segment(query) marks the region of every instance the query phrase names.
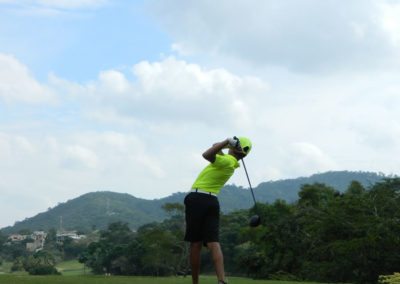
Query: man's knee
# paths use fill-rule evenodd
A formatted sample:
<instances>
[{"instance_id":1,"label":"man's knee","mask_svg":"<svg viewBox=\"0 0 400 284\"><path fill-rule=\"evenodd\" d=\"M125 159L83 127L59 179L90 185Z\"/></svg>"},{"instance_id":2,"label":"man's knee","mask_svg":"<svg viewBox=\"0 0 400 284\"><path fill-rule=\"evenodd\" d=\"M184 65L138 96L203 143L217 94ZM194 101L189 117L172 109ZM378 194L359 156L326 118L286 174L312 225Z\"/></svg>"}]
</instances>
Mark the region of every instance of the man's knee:
<instances>
[{"instance_id":1,"label":"man's knee","mask_svg":"<svg viewBox=\"0 0 400 284\"><path fill-rule=\"evenodd\" d=\"M208 242L207 245L208 249L213 250L220 250L220 243L218 242Z\"/></svg>"},{"instance_id":2,"label":"man's knee","mask_svg":"<svg viewBox=\"0 0 400 284\"><path fill-rule=\"evenodd\" d=\"M190 244L190 248L193 250L201 250L202 246L202 242L193 242Z\"/></svg>"}]
</instances>

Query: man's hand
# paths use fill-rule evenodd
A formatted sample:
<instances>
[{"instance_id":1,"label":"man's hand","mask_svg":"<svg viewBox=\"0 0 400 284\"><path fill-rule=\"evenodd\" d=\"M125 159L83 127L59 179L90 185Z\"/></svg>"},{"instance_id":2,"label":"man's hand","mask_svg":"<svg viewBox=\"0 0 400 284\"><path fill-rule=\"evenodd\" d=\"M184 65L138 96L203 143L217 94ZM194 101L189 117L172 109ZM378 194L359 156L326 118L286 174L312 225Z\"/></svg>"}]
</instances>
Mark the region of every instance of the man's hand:
<instances>
[{"instance_id":1,"label":"man's hand","mask_svg":"<svg viewBox=\"0 0 400 284\"><path fill-rule=\"evenodd\" d=\"M239 139L235 136L232 138L227 138L228 142L228 145L232 148L236 149L240 149L240 144Z\"/></svg>"}]
</instances>

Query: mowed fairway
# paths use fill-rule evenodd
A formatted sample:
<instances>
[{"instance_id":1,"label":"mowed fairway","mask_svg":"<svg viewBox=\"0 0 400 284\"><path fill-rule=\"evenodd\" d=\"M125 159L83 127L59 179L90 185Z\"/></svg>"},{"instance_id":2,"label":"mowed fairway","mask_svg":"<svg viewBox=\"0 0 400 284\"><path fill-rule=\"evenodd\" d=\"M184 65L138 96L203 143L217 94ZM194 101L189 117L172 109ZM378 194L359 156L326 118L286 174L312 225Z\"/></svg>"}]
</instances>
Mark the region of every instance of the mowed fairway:
<instances>
[{"instance_id":1,"label":"mowed fairway","mask_svg":"<svg viewBox=\"0 0 400 284\"><path fill-rule=\"evenodd\" d=\"M162 277L158 278L152 277L120 277L112 276L108 277L102 276L29 276L7 275L0 275L0 283L3 284L190 284L191 282L189 277L185 278L171 277ZM231 277L229 280L229 284L303 284L313 284L310 282L270 281ZM203 284L215 284L216 281L215 277L203 276L200 281Z\"/></svg>"},{"instance_id":2,"label":"mowed fairway","mask_svg":"<svg viewBox=\"0 0 400 284\"><path fill-rule=\"evenodd\" d=\"M19 272L15 274L11 274L10 272L11 263L4 263L0 268L0 284L154 284L191 284L191 280L190 276L186 277L143 277L103 276L97 276L89 274L83 275L89 271L85 271L83 265L75 260L73 261L66 261L58 264L57 269L64 275L60 276L30 276L25 272ZM246 278L230 277L228 279L230 284L315 284L315 282L303 282L281 281L254 280ZM215 276L202 275L200 278L200 284L214 284L217 282Z\"/></svg>"}]
</instances>

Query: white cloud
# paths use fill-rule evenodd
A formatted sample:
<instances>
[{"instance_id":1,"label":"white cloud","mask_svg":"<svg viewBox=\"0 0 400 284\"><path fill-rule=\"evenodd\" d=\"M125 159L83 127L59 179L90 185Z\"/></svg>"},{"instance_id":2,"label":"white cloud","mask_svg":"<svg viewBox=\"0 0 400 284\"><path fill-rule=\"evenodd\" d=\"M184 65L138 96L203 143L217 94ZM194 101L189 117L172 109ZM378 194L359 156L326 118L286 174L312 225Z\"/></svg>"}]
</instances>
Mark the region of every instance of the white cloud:
<instances>
[{"instance_id":1,"label":"white cloud","mask_svg":"<svg viewBox=\"0 0 400 284\"><path fill-rule=\"evenodd\" d=\"M0 99L7 102L21 102L30 104L47 103L55 103L55 97L52 91L48 86L40 84L31 74L25 65L21 64L17 59L10 55L0 53Z\"/></svg>"},{"instance_id":2,"label":"white cloud","mask_svg":"<svg viewBox=\"0 0 400 284\"><path fill-rule=\"evenodd\" d=\"M390 38L395 46L399 47L400 43L400 3L384 2L385 3L381 4L381 8L383 13L383 19L382 17L383 25L384 29L386 30L390 37Z\"/></svg>"},{"instance_id":3,"label":"white cloud","mask_svg":"<svg viewBox=\"0 0 400 284\"><path fill-rule=\"evenodd\" d=\"M217 60L228 58L252 64L252 66L282 66L296 72L314 72L372 68L387 66L397 66L398 60L394 62L391 57L399 55L397 47L392 45L390 38L399 34L397 5L386 1L375 1L353 0L340 5L334 0L323 1L315 0L302 1L292 0L278 1L268 0L210 1L173 1L153 1L149 9L156 15L163 28L167 30L174 40L172 49L185 56L189 54L200 55ZM386 7L382 13L382 2ZM391 31L389 36L387 30Z\"/></svg>"},{"instance_id":4,"label":"white cloud","mask_svg":"<svg viewBox=\"0 0 400 284\"><path fill-rule=\"evenodd\" d=\"M17 165L25 155L29 157L33 155L36 151L35 147L29 140L22 136L17 135L13 136L9 135L10 134L0 132L0 159L4 161L8 165Z\"/></svg>"},{"instance_id":5,"label":"white cloud","mask_svg":"<svg viewBox=\"0 0 400 284\"><path fill-rule=\"evenodd\" d=\"M189 64L184 61L168 58L161 62L151 64L147 62L143 62L135 66L134 72L138 80L138 85L140 96L140 105L144 104L153 115L161 114L162 116L167 115L171 118L175 118L193 120L200 122L212 123L216 121L222 125L233 123L236 115L235 108L239 105L243 106L247 104L247 100L251 100L252 96L266 92L269 85L257 78L249 77L239 77L223 69L206 70L195 64Z\"/></svg>"},{"instance_id":6,"label":"white cloud","mask_svg":"<svg viewBox=\"0 0 400 284\"><path fill-rule=\"evenodd\" d=\"M68 167L75 167L80 168L81 166L86 167L92 169L96 169L96 168L98 164L98 158L96 154L91 150L85 147L78 145L71 145L66 147L64 162L63 164L67 166Z\"/></svg>"},{"instance_id":7,"label":"white cloud","mask_svg":"<svg viewBox=\"0 0 400 284\"><path fill-rule=\"evenodd\" d=\"M297 142L290 145L289 149L285 149L285 153L289 156L285 159L292 162L287 164L287 171L292 173L296 173L295 176L304 175L310 175L317 172L322 172L337 168L334 161L325 153L321 149L315 145L305 142Z\"/></svg>"},{"instance_id":8,"label":"white cloud","mask_svg":"<svg viewBox=\"0 0 400 284\"><path fill-rule=\"evenodd\" d=\"M125 93L129 90L130 86L129 87L130 84L123 74L120 72L113 70L108 70L110 71L101 72L99 76L99 80L101 85L101 89L105 89L106 92L110 92L118 94L119 93Z\"/></svg>"},{"instance_id":9,"label":"white cloud","mask_svg":"<svg viewBox=\"0 0 400 284\"><path fill-rule=\"evenodd\" d=\"M170 57L158 62L140 62L133 67L134 80L129 81L126 75L117 70L109 70L100 73L98 80L81 85L71 84L53 76L51 81L55 88L61 89L86 103L84 111L92 118L98 118L103 121L109 120L130 122L134 123L140 120L146 122L153 121L185 121L189 123L204 123L211 124L217 121L215 127L231 127L240 125L246 128L249 120L249 103L254 103L256 96L268 92L269 84L255 77L238 76L223 69L215 69L207 70L196 64L190 64L184 61ZM237 119L239 112L241 119Z\"/></svg>"}]
</instances>

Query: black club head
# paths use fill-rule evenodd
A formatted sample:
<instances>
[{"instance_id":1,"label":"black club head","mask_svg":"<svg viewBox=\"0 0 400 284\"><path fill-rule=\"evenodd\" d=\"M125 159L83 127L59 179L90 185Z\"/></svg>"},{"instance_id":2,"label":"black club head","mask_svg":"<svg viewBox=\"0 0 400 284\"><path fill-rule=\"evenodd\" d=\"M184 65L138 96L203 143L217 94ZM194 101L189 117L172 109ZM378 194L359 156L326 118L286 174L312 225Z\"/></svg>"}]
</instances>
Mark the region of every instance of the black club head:
<instances>
[{"instance_id":1,"label":"black club head","mask_svg":"<svg viewBox=\"0 0 400 284\"><path fill-rule=\"evenodd\" d=\"M260 225L261 221L261 219L259 215L253 215L250 219L249 225L251 226L249 227L258 227Z\"/></svg>"}]
</instances>

